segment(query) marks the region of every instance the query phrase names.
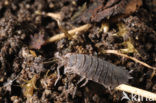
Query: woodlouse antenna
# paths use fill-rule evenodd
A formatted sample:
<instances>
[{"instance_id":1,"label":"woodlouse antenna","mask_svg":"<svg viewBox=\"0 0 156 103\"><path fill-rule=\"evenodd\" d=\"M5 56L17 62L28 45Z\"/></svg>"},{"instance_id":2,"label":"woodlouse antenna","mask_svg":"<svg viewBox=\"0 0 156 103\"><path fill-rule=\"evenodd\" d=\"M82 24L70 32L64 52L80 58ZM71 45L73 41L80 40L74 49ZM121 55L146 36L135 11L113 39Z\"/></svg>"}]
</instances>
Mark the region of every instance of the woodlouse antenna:
<instances>
[{"instance_id":1,"label":"woodlouse antenna","mask_svg":"<svg viewBox=\"0 0 156 103\"><path fill-rule=\"evenodd\" d=\"M48 61L43 62L43 64L47 64L55 62L58 62L59 60L60 59L53 57L55 58L51 58L53 59Z\"/></svg>"}]
</instances>

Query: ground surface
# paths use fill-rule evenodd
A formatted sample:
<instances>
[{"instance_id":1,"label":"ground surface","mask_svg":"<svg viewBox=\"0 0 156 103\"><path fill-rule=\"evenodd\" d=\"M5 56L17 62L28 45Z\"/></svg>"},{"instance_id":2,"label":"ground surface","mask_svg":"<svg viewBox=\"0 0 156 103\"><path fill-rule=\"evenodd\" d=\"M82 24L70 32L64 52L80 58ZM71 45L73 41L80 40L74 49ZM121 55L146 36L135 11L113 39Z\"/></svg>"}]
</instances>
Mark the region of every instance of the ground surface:
<instances>
[{"instance_id":1,"label":"ground surface","mask_svg":"<svg viewBox=\"0 0 156 103\"><path fill-rule=\"evenodd\" d=\"M69 30L82 25L90 21L86 21L82 18L84 14L80 12L84 3L80 0L57 0L1 0L0 3L0 103L54 103L63 103L109 103L128 102L125 100L121 101L122 93L115 91L111 91L96 83L90 82L85 86L81 88L75 85L79 78L79 76L62 74L62 78L55 87L54 84L57 77L56 67L59 65L55 62L46 63L49 61L55 61L54 57L54 53L59 52L63 55L70 52L75 53L81 53L98 56L116 65L125 67L129 71L133 71L129 74L133 77L128 84L146 90L153 92L156 92L156 75L151 79L152 70L141 65L133 61L116 55L108 54L104 54L99 50L104 49L119 50L148 64L156 67L156 7L155 0L143 1L143 4L139 10L132 14L124 18L120 21L114 22L109 21L110 25L110 28L108 32L104 32L102 28L102 22L92 23L94 25L87 31L83 33L75 40L62 39L56 42L43 45L41 45L45 40L52 36L61 32L55 20L44 15L39 15L38 12L51 12L56 13L60 12L62 15L62 25L68 30ZM77 91L74 95L74 91L77 87ZM79 16L75 16L77 12Z\"/></svg>"}]
</instances>

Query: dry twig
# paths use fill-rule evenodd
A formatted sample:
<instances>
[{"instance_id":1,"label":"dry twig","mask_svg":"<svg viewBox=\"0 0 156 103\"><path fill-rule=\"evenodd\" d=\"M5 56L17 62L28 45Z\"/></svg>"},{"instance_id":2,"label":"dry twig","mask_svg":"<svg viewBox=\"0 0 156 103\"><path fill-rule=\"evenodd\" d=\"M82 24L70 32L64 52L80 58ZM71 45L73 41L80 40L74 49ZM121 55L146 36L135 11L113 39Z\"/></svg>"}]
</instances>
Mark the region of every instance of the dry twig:
<instances>
[{"instance_id":1,"label":"dry twig","mask_svg":"<svg viewBox=\"0 0 156 103\"><path fill-rule=\"evenodd\" d=\"M45 15L50 17L56 20L57 18L57 20L61 20L62 18L61 13L46 13Z\"/></svg>"},{"instance_id":2,"label":"dry twig","mask_svg":"<svg viewBox=\"0 0 156 103\"><path fill-rule=\"evenodd\" d=\"M120 91L124 91L129 93L134 94L138 96L145 97L147 99L151 100L156 101L156 94L148 91L146 91L142 89L141 89L131 86L124 84L122 84L115 88L115 89Z\"/></svg>"},{"instance_id":3,"label":"dry twig","mask_svg":"<svg viewBox=\"0 0 156 103\"><path fill-rule=\"evenodd\" d=\"M156 67L153 67L135 58L127 55L125 54L123 54L116 50L102 50L103 53L115 54L123 57L128 58L136 62L141 64L146 67L151 69L156 70Z\"/></svg>"},{"instance_id":4,"label":"dry twig","mask_svg":"<svg viewBox=\"0 0 156 103\"><path fill-rule=\"evenodd\" d=\"M80 35L80 32L88 30L91 26L91 24L85 24L85 25L78 27L74 29L68 31L69 34L74 37L74 35L79 33ZM46 39L46 43L49 43L57 41L62 39L66 37L65 33L61 33L59 34L55 34L57 35L50 37L47 41Z\"/></svg>"},{"instance_id":5,"label":"dry twig","mask_svg":"<svg viewBox=\"0 0 156 103\"><path fill-rule=\"evenodd\" d=\"M66 37L68 37L70 39L71 38L75 38L73 39L77 38L75 36L77 35L74 35L79 33L80 35L80 32L88 30L91 26L91 24L86 24L82 26L76 28L68 31L62 26L61 21L62 17L60 13L45 13L47 14L43 14L50 17L57 21L57 23L60 29L63 33L57 34L56 35L51 37L47 40L46 39L45 44L54 42L62 39Z\"/></svg>"}]
</instances>

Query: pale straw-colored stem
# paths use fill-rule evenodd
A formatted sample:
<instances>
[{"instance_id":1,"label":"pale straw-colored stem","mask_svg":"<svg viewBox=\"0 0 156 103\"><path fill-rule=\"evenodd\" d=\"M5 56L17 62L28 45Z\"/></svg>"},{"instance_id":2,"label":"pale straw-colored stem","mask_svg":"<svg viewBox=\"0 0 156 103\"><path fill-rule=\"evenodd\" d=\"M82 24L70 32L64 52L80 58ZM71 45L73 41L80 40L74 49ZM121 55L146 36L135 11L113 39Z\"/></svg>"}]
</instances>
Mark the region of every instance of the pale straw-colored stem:
<instances>
[{"instance_id":1,"label":"pale straw-colored stem","mask_svg":"<svg viewBox=\"0 0 156 103\"><path fill-rule=\"evenodd\" d=\"M143 65L144 66L151 69L156 70L156 67L153 67L135 58L127 55L125 54L123 54L116 50L102 50L103 53L114 54L127 58L132 60Z\"/></svg>"},{"instance_id":2,"label":"pale straw-colored stem","mask_svg":"<svg viewBox=\"0 0 156 103\"><path fill-rule=\"evenodd\" d=\"M117 90L127 92L132 94L130 95L134 94L132 95L136 94L135 95L143 97L149 100L151 100L156 101L156 94L145 90L141 89L131 86L124 84L122 84L120 85L114 89Z\"/></svg>"},{"instance_id":3,"label":"pale straw-colored stem","mask_svg":"<svg viewBox=\"0 0 156 103\"><path fill-rule=\"evenodd\" d=\"M76 34L80 34L80 32L88 30L91 26L91 24L85 24L85 25L78 27L68 31L68 34L69 32L70 36L74 36ZM46 39L46 43L50 43L55 42L62 39L66 37L67 36L63 33L59 33L61 34L57 34L51 37L47 40Z\"/></svg>"}]
</instances>

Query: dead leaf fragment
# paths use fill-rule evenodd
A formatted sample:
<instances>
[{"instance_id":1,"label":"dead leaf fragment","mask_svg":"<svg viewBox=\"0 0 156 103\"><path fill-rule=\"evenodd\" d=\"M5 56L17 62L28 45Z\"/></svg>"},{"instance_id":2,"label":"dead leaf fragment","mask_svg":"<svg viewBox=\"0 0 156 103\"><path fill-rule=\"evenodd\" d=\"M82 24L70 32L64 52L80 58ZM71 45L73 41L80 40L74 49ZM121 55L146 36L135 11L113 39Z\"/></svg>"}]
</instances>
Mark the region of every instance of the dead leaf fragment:
<instances>
[{"instance_id":1,"label":"dead leaf fragment","mask_svg":"<svg viewBox=\"0 0 156 103\"><path fill-rule=\"evenodd\" d=\"M41 47L45 42L44 38L44 34L35 34L33 37L31 34L31 42L29 46L31 49L40 49Z\"/></svg>"}]
</instances>

